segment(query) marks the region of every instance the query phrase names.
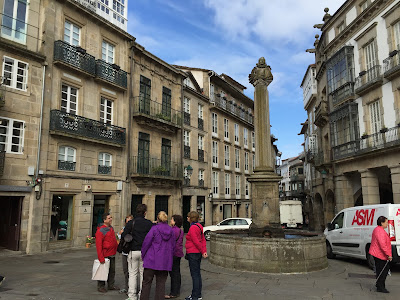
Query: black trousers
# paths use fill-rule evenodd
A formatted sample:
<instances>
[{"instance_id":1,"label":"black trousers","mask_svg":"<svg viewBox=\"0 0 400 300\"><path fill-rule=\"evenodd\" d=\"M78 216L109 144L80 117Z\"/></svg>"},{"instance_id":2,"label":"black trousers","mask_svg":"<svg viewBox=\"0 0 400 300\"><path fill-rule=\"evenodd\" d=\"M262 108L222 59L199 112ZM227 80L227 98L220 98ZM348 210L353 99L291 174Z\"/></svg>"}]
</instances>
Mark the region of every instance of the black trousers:
<instances>
[{"instance_id":1,"label":"black trousers","mask_svg":"<svg viewBox=\"0 0 400 300\"><path fill-rule=\"evenodd\" d=\"M111 256L113 257L105 257L109 259L110 259L110 265L108 277L107 283L108 285L108 289L110 289L114 288L115 278L115 256ZM101 288L105 287L105 281L97 281L98 283L98 289Z\"/></svg>"},{"instance_id":2,"label":"black trousers","mask_svg":"<svg viewBox=\"0 0 400 300\"><path fill-rule=\"evenodd\" d=\"M149 300L151 287L152 283L154 277L156 277L156 286L154 299L157 300L164 300L165 292L165 285L168 275L168 271L164 271L156 270L145 268L143 274L143 280L141 293L140 300Z\"/></svg>"},{"instance_id":3,"label":"black trousers","mask_svg":"<svg viewBox=\"0 0 400 300\"><path fill-rule=\"evenodd\" d=\"M386 260L382 260L378 258L374 257L375 262L376 272L377 283L376 285L377 289L382 290L386 289L385 285L385 281L388 274L389 268L389 263L385 263L388 262ZM386 264L386 267L385 268L385 264ZM379 280L378 278L379 275Z\"/></svg>"},{"instance_id":4,"label":"black trousers","mask_svg":"<svg viewBox=\"0 0 400 300\"><path fill-rule=\"evenodd\" d=\"M174 256L173 259L172 271L169 272L169 274L171 278L171 290L170 295L177 296L181 295L180 294L181 282L180 263L181 263L181 257L178 257Z\"/></svg>"}]
</instances>

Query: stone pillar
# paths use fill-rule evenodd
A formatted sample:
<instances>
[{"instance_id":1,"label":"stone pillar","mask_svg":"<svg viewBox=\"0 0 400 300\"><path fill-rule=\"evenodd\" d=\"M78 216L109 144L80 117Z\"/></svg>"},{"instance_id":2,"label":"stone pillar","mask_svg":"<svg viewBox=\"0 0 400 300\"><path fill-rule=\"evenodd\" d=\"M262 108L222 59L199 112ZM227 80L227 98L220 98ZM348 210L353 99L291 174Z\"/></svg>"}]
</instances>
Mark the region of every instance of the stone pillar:
<instances>
[{"instance_id":1,"label":"stone pillar","mask_svg":"<svg viewBox=\"0 0 400 300\"><path fill-rule=\"evenodd\" d=\"M400 204L400 165L398 164L399 165L389 166L391 175L392 186L393 198L393 203L396 204Z\"/></svg>"},{"instance_id":2,"label":"stone pillar","mask_svg":"<svg viewBox=\"0 0 400 300\"><path fill-rule=\"evenodd\" d=\"M343 209L346 208L354 206L354 202L353 193L350 181L346 175L342 174L334 177L336 208L337 212L338 212Z\"/></svg>"},{"instance_id":3,"label":"stone pillar","mask_svg":"<svg viewBox=\"0 0 400 300\"><path fill-rule=\"evenodd\" d=\"M380 204L379 183L378 177L377 176L372 170L368 169L364 170L359 171L361 175L361 180L363 199L363 204L366 205L376 204Z\"/></svg>"},{"instance_id":4,"label":"stone pillar","mask_svg":"<svg viewBox=\"0 0 400 300\"><path fill-rule=\"evenodd\" d=\"M281 179L274 171L272 159L272 148L270 134L269 103L268 86L273 80L270 66L265 63L265 59L261 57L249 76L249 81L255 87L254 98L254 120L256 147L256 163L254 173L250 176L248 180L251 184L252 196L252 223L250 229L250 234L254 236L259 236L265 230L271 231L273 237L284 237L283 231L280 225L279 196L279 191L278 184Z\"/></svg>"}]
</instances>

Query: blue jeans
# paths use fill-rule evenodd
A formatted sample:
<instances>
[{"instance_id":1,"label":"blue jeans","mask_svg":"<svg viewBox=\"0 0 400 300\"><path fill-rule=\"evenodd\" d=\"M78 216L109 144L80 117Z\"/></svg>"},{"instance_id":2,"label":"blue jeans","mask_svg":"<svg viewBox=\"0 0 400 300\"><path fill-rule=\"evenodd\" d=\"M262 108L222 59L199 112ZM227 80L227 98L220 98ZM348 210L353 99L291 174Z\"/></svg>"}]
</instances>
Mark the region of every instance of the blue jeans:
<instances>
[{"instance_id":1,"label":"blue jeans","mask_svg":"<svg viewBox=\"0 0 400 300\"><path fill-rule=\"evenodd\" d=\"M192 279L193 288L192 291L191 295L194 300L196 300L201 297L202 291L202 280L200 270L200 266L202 257L201 253L188 253L187 255L189 264L190 272Z\"/></svg>"}]
</instances>

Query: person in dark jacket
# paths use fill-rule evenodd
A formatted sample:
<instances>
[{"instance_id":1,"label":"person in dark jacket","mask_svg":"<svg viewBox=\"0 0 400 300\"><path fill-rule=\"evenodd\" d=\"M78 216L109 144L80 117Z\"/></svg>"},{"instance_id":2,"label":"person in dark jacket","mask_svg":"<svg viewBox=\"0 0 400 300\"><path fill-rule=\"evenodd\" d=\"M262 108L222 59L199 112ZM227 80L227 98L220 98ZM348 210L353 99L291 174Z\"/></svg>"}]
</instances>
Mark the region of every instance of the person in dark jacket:
<instances>
[{"instance_id":1,"label":"person in dark jacket","mask_svg":"<svg viewBox=\"0 0 400 300\"><path fill-rule=\"evenodd\" d=\"M174 233L174 238L176 242L173 255L173 260L172 271L168 272L171 278L171 290L169 295L165 295L165 299L169 299L176 298L180 295L181 281L181 275L180 270L181 258L184 256L183 251L183 241L184 233L181 227L183 223L183 218L179 215L173 215L171 218L170 224Z\"/></svg>"},{"instance_id":2,"label":"person in dark jacket","mask_svg":"<svg viewBox=\"0 0 400 300\"><path fill-rule=\"evenodd\" d=\"M141 251L143 242L147 234L153 226L153 223L145 218L147 210L147 206L144 204L139 204L136 209L136 215L135 219L128 222L125 227L124 232L120 235L123 240L126 234L132 234L132 241L130 244L130 250L128 256L128 266L129 280L128 299L132 300L136 300L140 298L142 282L143 280L143 262L141 256Z\"/></svg>"},{"instance_id":3,"label":"person in dark jacket","mask_svg":"<svg viewBox=\"0 0 400 300\"><path fill-rule=\"evenodd\" d=\"M142 255L144 270L142 290L140 300L149 300L151 286L154 276L156 277L156 290L154 299L159 300L164 299L165 287L166 279L167 281L168 271L172 271L173 258L173 254L175 246L175 240L173 230L167 223L168 219L167 214L163 211L159 211L157 218L157 224L150 230L145 239L142 246Z\"/></svg>"},{"instance_id":4,"label":"person in dark jacket","mask_svg":"<svg viewBox=\"0 0 400 300\"><path fill-rule=\"evenodd\" d=\"M107 283L108 285L108 290L118 290L119 288L114 285L115 281L115 256L117 249L118 244L116 239L116 235L112 226L112 216L108 213L103 213L103 226L99 227L95 235L96 239L96 247L99 263L104 264L107 257L110 261L110 265ZM105 281L98 281L98 291L104 293L108 291L105 287Z\"/></svg>"}]
</instances>

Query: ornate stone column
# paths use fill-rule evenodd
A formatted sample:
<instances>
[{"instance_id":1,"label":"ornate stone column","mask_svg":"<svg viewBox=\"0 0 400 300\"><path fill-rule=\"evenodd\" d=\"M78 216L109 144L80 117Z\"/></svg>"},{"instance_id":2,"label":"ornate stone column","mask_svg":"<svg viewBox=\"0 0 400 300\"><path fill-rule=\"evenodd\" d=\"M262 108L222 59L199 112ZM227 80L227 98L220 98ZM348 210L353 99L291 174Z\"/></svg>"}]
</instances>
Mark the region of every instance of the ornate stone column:
<instances>
[{"instance_id":1,"label":"ornate stone column","mask_svg":"<svg viewBox=\"0 0 400 300\"><path fill-rule=\"evenodd\" d=\"M280 224L279 195L278 182L282 179L274 171L272 159L272 149L270 133L269 103L268 86L273 80L270 66L265 63L265 59L261 57L249 76L249 82L255 87L254 96L254 119L256 150L256 160L254 172L247 180L251 183L252 197L252 224L250 228L250 234L254 236L260 236L264 230L268 230L272 233L273 237L283 237L284 235Z\"/></svg>"}]
</instances>

